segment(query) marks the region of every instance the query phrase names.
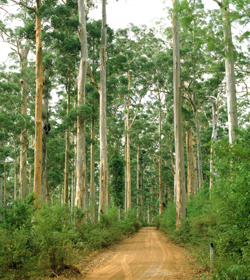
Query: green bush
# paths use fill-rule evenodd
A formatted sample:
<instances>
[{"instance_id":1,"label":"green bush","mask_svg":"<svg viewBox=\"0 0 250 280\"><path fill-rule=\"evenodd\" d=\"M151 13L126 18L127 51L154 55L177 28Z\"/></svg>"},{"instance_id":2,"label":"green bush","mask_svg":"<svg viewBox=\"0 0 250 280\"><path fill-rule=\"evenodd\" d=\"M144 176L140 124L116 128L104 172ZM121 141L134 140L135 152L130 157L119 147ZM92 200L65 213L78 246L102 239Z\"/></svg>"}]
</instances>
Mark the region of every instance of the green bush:
<instances>
[{"instance_id":1,"label":"green bush","mask_svg":"<svg viewBox=\"0 0 250 280\"><path fill-rule=\"evenodd\" d=\"M46 204L41 207L40 211L36 211L36 212L33 218L33 227L35 236L38 243L37 253L39 257L39 263L40 268L45 269L50 268L56 273L64 268L65 264L69 265L72 263L74 251L73 248L73 244L68 233L70 225L66 219L67 215L67 208L58 205L50 207Z\"/></svg>"},{"instance_id":2,"label":"green bush","mask_svg":"<svg viewBox=\"0 0 250 280\"><path fill-rule=\"evenodd\" d=\"M0 225L0 279L14 279L22 277L26 279L34 279L35 275L47 273L59 275L66 268L74 264L77 259L77 252L79 255L79 250L84 254L88 251L94 250L109 246L119 240L124 236L139 230L142 225L137 222L136 210L130 210L125 213L120 221L118 215L118 209L115 207L110 208L106 214L101 213L99 222L94 224L87 220L84 212L77 208L74 209L73 213L69 214L66 206L55 205L55 206L44 205L39 209L36 210L34 206L34 198L32 194L24 201L15 201L8 211L3 210L4 218Z\"/></svg>"},{"instance_id":3,"label":"green bush","mask_svg":"<svg viewBox=\"0 0 250 280\"><path fill-rule=\"evenodd\" d=\"M187 217L178 230L175 229L175 208L174 203L170 203L163 216L159 219L160 229L166 232L177 242L186 243L198 259L205 267L209 267L209 243L213 242L214 246L215 262L215 270L213 276L216 279L250 279L250 174L250 129L237 131L238 137L233 145L228 145L228 139L224 139L217 143L215 147L215 155L214 162L216 173L214 177L214 186L210 196L209 190L205 183L203 189L187 203Z\"/></svg>"}]
</instances>

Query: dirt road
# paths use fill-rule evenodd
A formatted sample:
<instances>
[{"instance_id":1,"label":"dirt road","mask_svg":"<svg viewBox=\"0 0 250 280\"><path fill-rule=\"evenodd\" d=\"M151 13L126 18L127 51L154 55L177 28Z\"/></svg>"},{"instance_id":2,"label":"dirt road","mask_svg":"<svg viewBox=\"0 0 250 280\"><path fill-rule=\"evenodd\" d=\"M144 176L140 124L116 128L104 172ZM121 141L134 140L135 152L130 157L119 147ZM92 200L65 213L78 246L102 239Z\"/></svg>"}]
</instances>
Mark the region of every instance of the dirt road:
<instances>
[{"instance_id":1,"label":"dirt road","mask_svg":"<svg viewBox=\"0 0 250 280\"><path fill-rule=\"evenodd\" d=\"M190 279L200 279L198 269L197 267L191 264L191 258L185 249L175 245L168 240L164 233L158 231L154 228L150 227L142 228L138 233L126 240L124 242L114 254L107 260L81 278L83 280L126 280L149 279L179 279L183 280Z\"/></svg>"}]
</instances>

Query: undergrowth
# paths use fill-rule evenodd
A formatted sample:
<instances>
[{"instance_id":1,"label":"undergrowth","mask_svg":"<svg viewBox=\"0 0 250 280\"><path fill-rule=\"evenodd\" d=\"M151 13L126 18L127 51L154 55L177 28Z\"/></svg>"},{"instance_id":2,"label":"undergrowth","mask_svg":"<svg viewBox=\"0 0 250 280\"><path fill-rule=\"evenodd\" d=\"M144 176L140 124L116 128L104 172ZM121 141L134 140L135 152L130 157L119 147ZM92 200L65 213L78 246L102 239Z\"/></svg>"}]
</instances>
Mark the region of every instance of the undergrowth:
<instances>
[{"instance_id":1,"label":"undergrowth","mask_svg":"<svg viewBox=\"0 0 250 280\"><path fill-rule=\"evenodd\" d=\"M187 205L187 217L182 223L181 227L176 231L175 218L176 212L174 202L170 203L162 216L158 216L156 220L157 227L168 234L171 239L178 243L184 243L191 251L200 263L206 268L210 269L210 260L209 245L211 241L214 246L214 263L215 267L211 278L215 279L246 280L250 279L250 171L250 129L245 131L241 130L237 130L238 137L232 147L228 143L228 139L223 139L215 145L215 158L214 162L216 173L214 177L214 186L210 194L206 181L203 187L195 197L191 197Z\"/></svg>"},{"instance_id":2,"label":"undergrowth","mask_svg":"<svg viewBox=\"0 0 250 280\"><path fill-rule=\"evenodd\" d=\"M64 268L73 265L88 252L108 246L123 238L126 235L131 234L139 230L142 225L138 223L135 210L130 210L119 219L118 216L118 209L114 207L109 209L107 214L101 214L99 222L92 223L86 217L83 212L76 208L69 214L65 206L56 205L52 206L44 205L37 211L34 206L34 198L32 194L24 201L15 201L10 209L7 210L1 209L4 215L3 221L0 221L0 279L32 279L39 275L59 275Z\"/></svg>"}]
</instances>

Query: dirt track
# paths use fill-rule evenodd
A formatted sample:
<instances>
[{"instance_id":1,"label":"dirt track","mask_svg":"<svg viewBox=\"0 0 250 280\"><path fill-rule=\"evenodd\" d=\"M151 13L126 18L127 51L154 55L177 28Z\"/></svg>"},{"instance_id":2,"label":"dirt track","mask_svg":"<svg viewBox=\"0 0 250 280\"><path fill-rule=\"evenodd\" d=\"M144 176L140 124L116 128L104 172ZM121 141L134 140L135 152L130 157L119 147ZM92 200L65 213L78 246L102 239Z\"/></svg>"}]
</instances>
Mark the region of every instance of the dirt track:
<instances>
[{"instance_id":1,"label":"dirt track","mask_svg":"<svg viewBox=\"0 0 250 280\"><path fill-rule=\"evenodd\" d=\"M190 279L200 279L198 269L196 266L191 264L192 259L185 249L171 243L168 240L164 233L158 231L154 228L147 227L142 229L136 234L130 238L124 241L117 251L107 260L103 262L85 275L80 278L83 280L125 280L148 279L179 279L183 280Z\"/></svg>"}]
</instances>

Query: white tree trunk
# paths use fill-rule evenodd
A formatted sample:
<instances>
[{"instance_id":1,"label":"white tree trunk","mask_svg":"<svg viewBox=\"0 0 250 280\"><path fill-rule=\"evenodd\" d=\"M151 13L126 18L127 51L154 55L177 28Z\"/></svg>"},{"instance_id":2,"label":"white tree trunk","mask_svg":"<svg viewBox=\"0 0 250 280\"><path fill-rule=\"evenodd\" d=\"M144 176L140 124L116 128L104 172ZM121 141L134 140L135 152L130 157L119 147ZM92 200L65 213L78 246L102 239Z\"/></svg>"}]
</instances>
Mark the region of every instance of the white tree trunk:
<instances>
[{"instance_id":1,"label":"white tree trunk","mask_svg":"<svg viewBox=\"0 0 250 280\"><path fill-rule=\"evenodd\" d=\"M125 116L124 125L125 133L124 137L125 149L124 147L125 153L125 203L124 207L125 213L127 210L127 188L128 190L127 185L128 185L127 182L127 132L126 132L128 129L127 114L126 109L127 111L127 99L125 95L124 102L124 106Z\"/></svg>"},{"instance_id":2,"label":"white tree trunk","mask_svg":"<svg viewBox=\"0 0 250 280\"><path fill-rule=\"evenodd\" d=\"M93 142L94 140L95 135L94 130L94 116L92 116L91 125L91 138L92 142L91 144L91 148L90 171L90 199L92 207L92 212L91 216L92 222L93 224L95 221L95 210L96 206L95 199L95 190L94 173L94 146L95 146Z\"/></svg>"},{"instance_id":3,"label":"white tree trunk","mask_svg":"<svg viewBox=\"0 0 250 280\"><path fill-rule=\"evenodd\" d=\"M162 112L160 107L159 112L159 166L158 170L159 180L159 214L162 215L163 215L163 197L162 180L162 157L161 152L162 154L161 147L161 131L162 123L161 125L162 119ZM160 105L161 106L161 99L159 96L159 99Z\"/></svg>"},{"instance_id":4,"label":"white tree trunk","mask_svg":"<svg viewBox=\"0 0 250 280\"><path fill-rule=\"evenodd\" d=\"M79 114L77 118L77 149L76 178L76 191L75 204L84 211L86 211L88 206L88 196L87 183L86 160L86 155L85 132L85 121L83 117ZM81 56L79 73L78 82L78 106L81 106L85 104L85 91L87 68L87 59L88 55L87 48L87 37L86 24L87 4L87 0L78 0L79 22L79 37L81 45Z\"/></svg>"},{"instance_id":5,"label":"white tree trunk","mask_svg":"<svg viewBox=\"0 0 250 280\"><path fill-rule=\"evenodd\" d=\"M19 194L19 198L25 199L27 192L27 152L28 142L27 137L26 126L25 124L24 130L22 130L20 137L20 175L19 190L20 190ZM27 64L27 59L30 47L29 46L29 40L27 40L25 45L22 50L19 54L21 63L22 72L25 73L23 78L21 81L21 102L22 100L21 108L21 112L23 115L27 115L27 79L26 75L27 75L26 71L27 67L26 62ZM15 174L16 176L16 172L15 170Z\"/></svg>"},{"instance_id":6,"label":"white tree trunk","mask_svg":"<svg viewBox=\"0 0 250 280\"><path fill-rule=\"evenodd\" d=\"M212 111L213 123L213 127L211 143L210 160L210 189L214 188L213 187L213 181L214 169L213 164L214 152L213 145L216 140L217 140L217 136L218 118L219 112L218 99L215 104L215 102L212 102Z\"/></svg>"},{"instance_id":7,"label":"white tree trunk","mask_svg":"<svg viewBox=\"0 0 250 280\"><path fill-rule=\"evenodd\" d=\"M139 218L140 214L139 198L139 188L140 190L139 185L139 159L140 149L138 145L137 152L137 185L136 183L137 187L137 218Z\"/></svg>"},{"instance_id":8,"label":"white tree trunk","mask_svg":"<svg viewBox=\"0 0 250 280\"><path fill-rule=\"evenodd\" d=\"M236 91L235 82L234 65L233 50L233 46L231 29L230 14L228 3L228 0L222 0L222 6L221 8L223 20L223 27L225 46L225 62L226 78L227 100L228 121L229 129L229 143L232 144L236 137L234 130L234 128L238 128L237 107Z\"/></svg>"},{"instance_id":9,"label":"white tree trunk","mask_svg":"<svg viewBox=\"0 0 250 280\"><path fill-rule=\"evenodd\" d=\"M174 83L174 122L175 138L176 170L175 174L176 178L176 182L175 186L176 190L176 227L179 228L181 224L182 219L186 218L186 196L185 181L184 158L183 142L182 119L181 92L180 69L180 57L179 36L178 13L177 8L178 10L179 2L178 0L173 0L173 13L172 17L173 23L173 67L174 73L173 77Z\"/></svg>"},{"instance_id":10,"label":"white tree trunk","mask_svg":"<svg viewBox=\"0 0 250 280\"><path fill-rule=\"evenodd\" d=\"M15 153L14 166L14 200L16 200L17 196L17 157L16 152ZM16 147L14 147L14 150L16 151Z\"/></svg>"},{"instance_id":11,"label":"white tree trunk","mask_svg":"<svg viewBox=\"0 0 250 280\"><path fill-rule=\"evenodd\" d=\"M198 173L198 183L199 189L201 189L203 185L203 179L202 162L201 151L200 134L200 127L199 123L198 114L197 110L195 110L196 129L196 135L197 143L196 141L197 147L197 155Z\"/></svg>"},{"instance_id":12,"label":"white tree trunk","mask_svg":"<svg viewBox=\"0 0 250 280\"><path fill-rule=\"evenodd\" d=\"M99 212L107 212L108 200L108 172L107 149L107 140L106 117L106 0L102 0L102 34L101 39L100 62L100 173L99 196Z\"/></svg>"},{"instance_id":13,"label":"white tree trunk","mask_svg":"<svg viewBox=\"0 0 250 280\"><path fill-rule=\"evenodd\" d=\"M66 204L68 203L69 177L69 147L70 143L69 136L69 127L67 127L66 132L65 138L66 142L65 143L65 161L64 178L64 203ZM68 83L67 90L67 115L69 114L70 108L70 86Z\"/></svg>"}]
</instances>

